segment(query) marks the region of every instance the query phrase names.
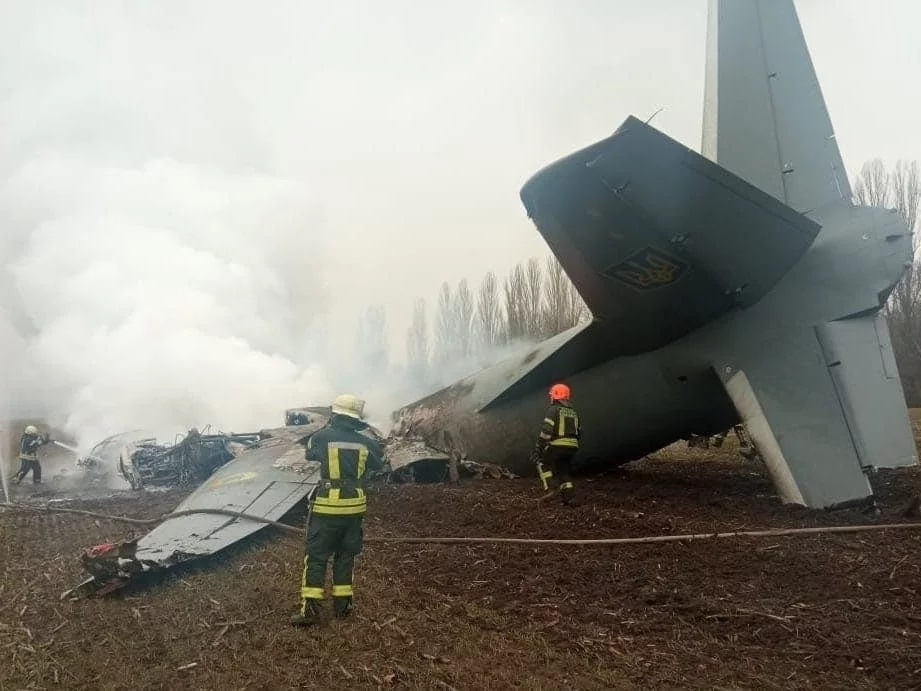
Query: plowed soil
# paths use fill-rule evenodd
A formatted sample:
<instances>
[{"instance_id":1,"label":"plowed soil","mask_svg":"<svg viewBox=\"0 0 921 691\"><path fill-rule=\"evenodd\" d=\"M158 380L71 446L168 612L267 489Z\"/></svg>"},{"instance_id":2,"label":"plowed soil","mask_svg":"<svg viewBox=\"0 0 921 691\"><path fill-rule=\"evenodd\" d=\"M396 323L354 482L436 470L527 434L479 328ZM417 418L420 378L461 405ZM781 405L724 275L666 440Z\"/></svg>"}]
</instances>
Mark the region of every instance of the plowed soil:
<instances>
[{"instance_id":1,"label":"plowed soil","mask_svg":"<svg viewBox=\"0 0 921 691\"><path fill-rule=\"evenodd\" d=\"M509 545L435 545L368 543L356 571L357 615L310 630L292 630L286 621L296 608L302 547L299 541L269 528L244 544L158 581L105 599L61 601L58 595L84 578L77 561L81 548L132 534L125 524L66 515L39 515L0 510L0 688L417 688L498 689L701 687L714 688L904 688L921 686L921 610L919 587L921 530L596 547ZM373 489L365 536L618 537L764 528L896 522L919 480L913 470L875 476L881 515L871 516L854 509L825 513L781 506L759 464L734 459L729 451L697 452L679 447L600 478L578 480L580 505L572 509L541 500L534 480L468 480L456 485L383 485ZM171 492L155 495L131 494L77 505L112 514L151 517L171 509L184 494Z\"/></svg>"}]
</instances>

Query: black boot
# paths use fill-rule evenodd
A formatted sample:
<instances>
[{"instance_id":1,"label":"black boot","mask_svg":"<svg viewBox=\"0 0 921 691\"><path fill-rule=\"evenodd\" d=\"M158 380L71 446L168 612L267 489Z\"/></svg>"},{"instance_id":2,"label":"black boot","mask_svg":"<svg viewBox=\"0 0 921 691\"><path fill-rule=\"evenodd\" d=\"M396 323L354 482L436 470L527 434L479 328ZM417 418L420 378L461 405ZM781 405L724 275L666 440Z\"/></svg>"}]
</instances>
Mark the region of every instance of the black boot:
<instances>
[{"instance_id":1,"label":"black boot","mask_svg":"<svg viewBox=\"0 0 921 691\"><path fill-rule=\"evenodd\" d=\"M560 492L561 498L564 505L572 507L576 505L573 486L570 484L568 487L566 486L561 487Z\"/></svg>"},{"instance_id":2,"label":"black boot","mask_svg":"<svg viewBox=\"0 0 921 691\"><path fill-rule=\"evenodd\" d=\"M334 600L334 613L337 618L347 618L354 608L351 597L336 597Z\"/></svg>"},{"instance_id":3,"label":"black boot","mask_svg":"<svg viewBox=\"0 0 921 691\"><path fill-rule=\"evenodd\" d=\"M300 627L314 625L320 623L321 615L321 611L320 602L316 600L311 599L303 601L300 613L294 615L289 619L292 625Z\"/></svg>"}]
</instances>

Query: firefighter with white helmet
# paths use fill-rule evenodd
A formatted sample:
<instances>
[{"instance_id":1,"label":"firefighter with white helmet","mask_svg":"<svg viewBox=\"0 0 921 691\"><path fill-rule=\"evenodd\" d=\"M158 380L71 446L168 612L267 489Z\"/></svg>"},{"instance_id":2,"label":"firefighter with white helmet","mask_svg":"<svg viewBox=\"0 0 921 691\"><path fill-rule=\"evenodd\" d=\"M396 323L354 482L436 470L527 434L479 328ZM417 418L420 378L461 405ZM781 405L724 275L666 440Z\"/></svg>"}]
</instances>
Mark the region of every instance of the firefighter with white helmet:
<instances>
[{"instance_id":1,"label":"firefighter with white helmet","mask_svg":"<svg viewBox=\"0 0 921 691\"><path fill-rule=\"evenodd\" d=\"M37 454L38 448L53 441L47 434L42 435L35 426L30 424L26 426L20 440L20 468L13 479L14 484L19 484L28 473L32 471L34 484L41 484L42 469Z\"/></svg>"},{"instance_id":2,"label":"firefighter with white helmet","mask_svg":"<svg viewBox=\"0 0 921 691\"><path fill-rule=\"evenodd\" d=\"M352 576L355 558L361 553L363 545L363 520L366 508L364 481L367 472L381 469L383 462L383 449L377 441L359 432L367 426L364 420L364 400L350 394L341 394L332 403L329 423L309 437L305 454L307 460L319 462L321 469L321 480L311 506L301 586L301 611L291 618L292 625L303 626L318 623L321 613L321 604L325 596L325 581L327 561L332 558L333 585L332 589L334 612L337 617L346 617L352 609Z\"/></svg>"}]
</instances>

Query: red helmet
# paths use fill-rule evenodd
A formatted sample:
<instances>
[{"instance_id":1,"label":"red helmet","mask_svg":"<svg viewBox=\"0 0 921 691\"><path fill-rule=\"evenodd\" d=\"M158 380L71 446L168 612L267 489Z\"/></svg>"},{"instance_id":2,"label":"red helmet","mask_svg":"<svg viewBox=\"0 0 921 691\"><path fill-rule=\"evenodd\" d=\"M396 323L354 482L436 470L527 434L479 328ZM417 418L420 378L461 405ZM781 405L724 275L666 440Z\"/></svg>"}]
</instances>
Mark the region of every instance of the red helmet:
<instances>
[{"instance_id":1,"label":"red helmet","mask_svg":"<svg viewBox=\"0 0 921 691\"><path fill-rule=\"evenodd\" d=\"M569 400L571 394L570 387L565 384L559 383L552 386L549 391L549 396L551 401L564 400Z\"/></svg>"}]
</instances>

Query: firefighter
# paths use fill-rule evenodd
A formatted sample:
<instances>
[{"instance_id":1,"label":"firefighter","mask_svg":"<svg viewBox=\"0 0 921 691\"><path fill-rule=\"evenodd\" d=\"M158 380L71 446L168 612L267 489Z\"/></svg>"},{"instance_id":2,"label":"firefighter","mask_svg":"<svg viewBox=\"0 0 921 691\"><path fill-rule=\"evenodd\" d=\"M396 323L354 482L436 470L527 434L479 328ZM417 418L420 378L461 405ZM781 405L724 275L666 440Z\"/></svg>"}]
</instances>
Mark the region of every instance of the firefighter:
<instances>
[{"instance_id":1,"label":"firefighter","mask_svg":"<svg viewBox=\"0 0 921 691\"><path fill-rule=\"evenodd\" d=\"M305 455L307 460L320 462L321 480L313 500L308 523L304 563L301 586L301 605L299 614L292 616L291 623L299 627L318 623L324 591L327 560L332 557L333 585L332 589L334 612L337 618L347 617L352 609L352 576L355 558L362 551L363 535L363 519L367 505L363 481L367 471L381 470L383 453L380 443L358 432L366 427L363 417L365 402L352 395L344 394L337 397L331 407L332 415L327 425L316 432L309 438Z\"/></svg>"},{"instance_id":2,"label":"firefighter","mask_svg":"<svg viewBox=\"0 0 921 691\"><path fill-rule=\"evenodd\" d=\"M37 452L39 447L51 442L52 440L47 434L42 435L34 425L27 425L20 439L20 468L12 481L18 485L29 472L33 472L33 484L40 484L42 471Z\"/></svg>"},{"instance_id":3,"label":"firefighter","mask_svg":"<svg viewBox=\"0 0 921 691\"><path fill-rule=\"evenodd\" d=\"M573 503L574 488L570 474L573 457L578 450L581 437L581 426L578 414L570 403L571 391L566 384L559 383L552 386L549 391L550 404L542 424L535 450L535 459L538 473L544 491L548 491L548 481L555 476L562 499L568 506Z\"/></svg>"}]
</instances>

